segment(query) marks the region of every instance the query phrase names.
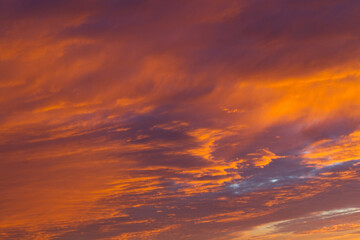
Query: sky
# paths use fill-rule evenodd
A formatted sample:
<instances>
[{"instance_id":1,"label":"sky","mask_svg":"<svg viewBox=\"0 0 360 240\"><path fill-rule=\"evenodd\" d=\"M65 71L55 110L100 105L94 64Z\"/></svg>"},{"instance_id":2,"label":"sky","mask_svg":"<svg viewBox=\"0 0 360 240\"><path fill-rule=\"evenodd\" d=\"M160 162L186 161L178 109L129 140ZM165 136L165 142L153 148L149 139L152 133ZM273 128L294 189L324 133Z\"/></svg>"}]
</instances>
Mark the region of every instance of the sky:
<instances>
[{"instance_id":1,"label":"sky","mask_svg":"<svg viewBox=\"0 0 360 240\"><path fill-rule=\"evenodd\" d=\"M360 0L52 0L0 0L0 239L45 240L199 240L357 240L360 236Z\"/></svg>"}]
</instances>

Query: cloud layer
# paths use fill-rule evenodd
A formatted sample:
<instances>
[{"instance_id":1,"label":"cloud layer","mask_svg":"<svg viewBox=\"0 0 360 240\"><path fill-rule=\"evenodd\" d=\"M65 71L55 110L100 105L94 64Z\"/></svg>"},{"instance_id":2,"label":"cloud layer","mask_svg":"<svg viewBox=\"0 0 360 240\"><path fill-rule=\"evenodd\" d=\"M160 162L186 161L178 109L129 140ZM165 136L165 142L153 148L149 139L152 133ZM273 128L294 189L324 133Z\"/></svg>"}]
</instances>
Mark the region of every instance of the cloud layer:
<instances>
[{"instance_id":1,"label":"cloud layer","mask_svg":"<svg viewBox=\"0 0 360 240\"><path fill-rule=\"evenodd\" d=\"M151 240L186 239L206 240L267 239L358 239L360 224L360 134L360 31L358 27L360 2L356 0L274 0L270 1L252 0L197 0L189 1L107 0L46 1L42 0L0 0L0 239L147 239Z\"/></svg>"}]
</instances>

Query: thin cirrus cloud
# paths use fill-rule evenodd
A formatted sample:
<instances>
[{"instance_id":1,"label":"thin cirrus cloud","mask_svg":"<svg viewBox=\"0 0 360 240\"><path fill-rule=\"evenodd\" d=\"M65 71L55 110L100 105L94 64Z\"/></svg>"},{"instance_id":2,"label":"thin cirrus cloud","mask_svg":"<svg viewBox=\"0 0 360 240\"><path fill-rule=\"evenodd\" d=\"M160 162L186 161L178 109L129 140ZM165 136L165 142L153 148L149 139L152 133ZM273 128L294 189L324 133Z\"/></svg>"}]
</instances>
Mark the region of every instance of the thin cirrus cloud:
<instances>
[{"instance_id":1,"label":"thin cirrus cloud","mask_svg":"<svg viewBox=\"0 0 360 240\"><path fill-rule=\"evenodd\" d=\"M144 0L126 1L44 1L2 0L0 4L0 130L0 211L0 237L6 239L220 239L228 240L245 239L359 239L359 231L359 154L360 84L359 60L360 52L358 23L360 3L354 0L338 1L243 0L148 1Z\"/></svg>"}]
</instances>

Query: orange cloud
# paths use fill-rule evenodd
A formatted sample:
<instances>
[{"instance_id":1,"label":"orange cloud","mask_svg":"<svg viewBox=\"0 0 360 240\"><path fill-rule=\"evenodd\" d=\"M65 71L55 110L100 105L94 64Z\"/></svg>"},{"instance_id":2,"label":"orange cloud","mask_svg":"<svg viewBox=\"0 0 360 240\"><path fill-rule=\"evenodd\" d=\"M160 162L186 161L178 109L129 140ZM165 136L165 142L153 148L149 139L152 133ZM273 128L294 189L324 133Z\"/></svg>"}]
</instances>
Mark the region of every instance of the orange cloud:
<instances>
[{"instance_id":1,"label":"orange cloud","mask_svg":"<svg viewBox=\"0 0 360 240\"><path fill-rule=\"evenodd\" d=\"M16 0L0 2L0 130L0 237L7 239L180 239L254 239L315 239L319 236L324 239L338 239L342 231L345 240L357 238L358 219L356 213L331 217L331 221L324 220L324 214L341 209L358 209L359 165L360 84L359 60L360 52L358 22L360 5L356 0L334 1L292 1L198 0L185 2L173 1L105 1L93 0L33 1ZM322 224L299 224L304 218L314 223L314 214L320 214Z\"/></svg>"}]
</instances>

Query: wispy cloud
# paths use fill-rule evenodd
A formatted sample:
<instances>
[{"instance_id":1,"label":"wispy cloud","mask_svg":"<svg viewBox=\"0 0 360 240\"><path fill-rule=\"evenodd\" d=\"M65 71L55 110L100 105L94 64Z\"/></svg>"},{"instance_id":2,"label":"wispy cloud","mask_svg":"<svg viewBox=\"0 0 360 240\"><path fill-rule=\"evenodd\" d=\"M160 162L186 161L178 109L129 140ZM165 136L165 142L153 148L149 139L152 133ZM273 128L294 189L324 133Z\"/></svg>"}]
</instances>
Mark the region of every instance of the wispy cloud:
<instances>
[{"instance_id":1,"label":"wispy cloud","mask_svg":"<svg viewBox=\"0 0 360 240\"><path fill-rule=\"evenodd\" d=\"M262 1L258 0L130 1L91 1L0 0L0 204L0 239L179 239L276 239L359 239L359 183L360 79L359 60L360 52L358 23L360 2L356 0L298 1L284 0Z\"/></svg>"}]
</instances>

